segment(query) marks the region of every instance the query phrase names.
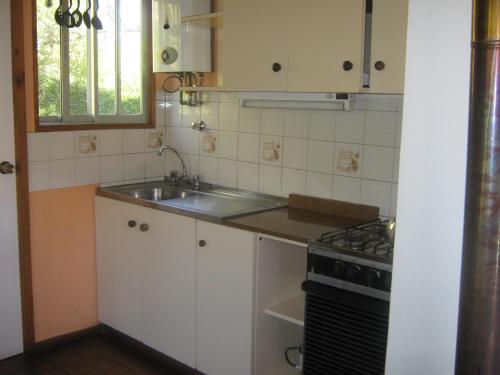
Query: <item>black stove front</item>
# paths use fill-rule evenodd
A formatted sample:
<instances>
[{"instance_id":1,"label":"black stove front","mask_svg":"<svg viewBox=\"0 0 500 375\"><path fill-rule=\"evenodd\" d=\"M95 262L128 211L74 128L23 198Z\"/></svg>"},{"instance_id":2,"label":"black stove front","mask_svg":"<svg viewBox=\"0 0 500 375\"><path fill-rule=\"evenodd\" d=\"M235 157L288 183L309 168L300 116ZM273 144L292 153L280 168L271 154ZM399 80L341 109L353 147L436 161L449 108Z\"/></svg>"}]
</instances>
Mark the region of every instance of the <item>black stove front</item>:
<instances>
[{"instance_id":1,"label":"black stove front","mask_svg":"<svg viewBox=\"0 0 500 375\"><path fill-rule=\"evenodd\" d=\"M304 363L303 374L308 375L384 375L388 327L392 268L393 245L385 240L386 222L377 221L337 232L325 234L317 241L310 241L308 249L308 266L307 281L302 285L306 295L305 333L304 338Z\"/></svg>"}]
</instances>

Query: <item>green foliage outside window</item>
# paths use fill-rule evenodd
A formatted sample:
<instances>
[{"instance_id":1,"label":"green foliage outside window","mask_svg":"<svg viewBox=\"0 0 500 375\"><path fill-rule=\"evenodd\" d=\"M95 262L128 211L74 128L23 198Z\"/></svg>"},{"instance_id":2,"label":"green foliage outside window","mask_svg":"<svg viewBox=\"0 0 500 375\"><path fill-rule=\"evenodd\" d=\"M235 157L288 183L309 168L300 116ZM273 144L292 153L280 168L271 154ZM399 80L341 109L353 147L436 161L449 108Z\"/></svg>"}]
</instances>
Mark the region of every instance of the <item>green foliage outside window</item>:
<instances>
[{"instance_id":1,"label":"green foliage outside window","mask_svg":"<svg viewBox=\"0 0 500 375\"><path fill-rule=\"evenodd\" d=\"M37 0L37 34L39 113L39 117L54 117L61 118L62 112L61 48L62 28L55 23L54 17L55 7L47 7L45 0ZM89 71L87 43L88 33L87 28L83 25L79 28L69 29L69 107L70 115L89 116L89 101L93 100L89 95L89 80L91 76ZM121 93L120 114L129 115L136 115L141 114L141 82L142 78L140 58L137 65L131 68L140 73L135 75L136 80L121 79ZM106 87L100 86L98 93L98 105L99 113L106 114L116 114L116 95L114 87ZM115 0L101 0L101 6L102 18L106 18L105 12L113 12ZM125 32L137 33L140 40L140 25L139 29L125 30ZM114 44L103 46L114 51ZM114 70L110 72L106 69L102 74L114 74ZM106 27L110 28L109 23L102 32L106 33ZM111 64L115 62L105 62Z\"/></svg>"}]
</instances>

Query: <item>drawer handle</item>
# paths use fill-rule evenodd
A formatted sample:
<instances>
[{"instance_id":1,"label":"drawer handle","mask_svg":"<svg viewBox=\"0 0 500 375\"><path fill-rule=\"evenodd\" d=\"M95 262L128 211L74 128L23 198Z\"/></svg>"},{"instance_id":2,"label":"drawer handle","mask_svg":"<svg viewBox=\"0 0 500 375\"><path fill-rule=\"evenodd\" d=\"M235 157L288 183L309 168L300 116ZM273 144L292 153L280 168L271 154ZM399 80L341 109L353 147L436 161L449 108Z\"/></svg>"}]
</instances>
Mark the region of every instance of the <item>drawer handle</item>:
<instances>
[{"instance_id":1,"label":"drawer handle","mask_svg":"<svg viewBox=\"0 0 500 375\"><path fill-rule=\"evenodd\" d=\"M128 223L128 227L132 228L136 227L137 223L135 220L129 220Z\"/></svg>"},{"instance_id":2,"label":"drawer handle","mask_svg":"<svg viewBox=\"0 0 500 375\"><path fill-rule=\"evenodd\" d=\"M146 232L149 231L149 225L145 223L144 223L140 225L140 229L142 232Z\"/></svg>"},{"instance_id":3,"label":"drawer handle","mask_svg":"<svg viewBox=\"0 0 500 375\"><path fill-rule=\"evenodd\" d=\"M200 240L199 242L199 246L201 247L205 247L206 245L206 241L204 240Z\"/></svg>"},{"instance_id":4,"label":"drawer handle","mask_svg":"<svg viewBox=\"0 0 500 375\"><path fill-rule=\"evenodd\" d=\"M353 69L354 66L352 62L350 61L345 61L343 64L343 68L345 71L349 71Z\"/></svg>"},{"instance_id":5,"label":"drawer handle","mask_svg":"<svg viewBox=\"0 0 500 375\"><path fill-rule=\"evenodd\" d=\"M282 67L281 64L277 63L274 63L272 66L272 68L273 72L277 72L281 71Z\"/></svg>"},{"instance_id":6,"label":"drawer handle","mask_svg":"<svg viewBox=\"0 0 500 375\"><path fill-rule=\"evenodd\" d=\"M386 66L384 62L382 61L377 61L374 66L377 71L380 71L384 70Z\"/></svg>"}]
</instances>

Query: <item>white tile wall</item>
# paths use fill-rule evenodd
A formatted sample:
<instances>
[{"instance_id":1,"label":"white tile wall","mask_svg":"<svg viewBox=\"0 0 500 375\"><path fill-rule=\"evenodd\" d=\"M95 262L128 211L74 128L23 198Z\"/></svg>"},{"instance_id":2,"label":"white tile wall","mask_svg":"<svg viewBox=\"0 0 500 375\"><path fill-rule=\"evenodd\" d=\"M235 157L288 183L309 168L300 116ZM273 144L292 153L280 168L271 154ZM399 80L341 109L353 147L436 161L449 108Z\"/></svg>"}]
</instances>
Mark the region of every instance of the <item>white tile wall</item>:
<instances>
[{"instance_id":1,"label":"white tile wall","mask_svg":"<svg viewBox=\"0 0 500 375\"><path fill-rule=\"evenodd\" d=\"M29 134L30 190L35 191L95 183L110 184L160 179L174 169L181 172L181 166L174 153L166 152L161 158L156 152L163 141L180 150L185 157L189 174L199 174L203 180L228 186L286 196L290 193L304 193L315 196L378 205L383 216L393 216L396 211L402 101L402 96L358 95L353 112L257 109L239 108L237 93L204 93L203 97L209 101L200 107L182 107L177 94L157 94L157 127L153 129L110 130ZM200 132L190 128L191 122L200 120L207 124L208 131Z\"/></svg>"}]
</instances>

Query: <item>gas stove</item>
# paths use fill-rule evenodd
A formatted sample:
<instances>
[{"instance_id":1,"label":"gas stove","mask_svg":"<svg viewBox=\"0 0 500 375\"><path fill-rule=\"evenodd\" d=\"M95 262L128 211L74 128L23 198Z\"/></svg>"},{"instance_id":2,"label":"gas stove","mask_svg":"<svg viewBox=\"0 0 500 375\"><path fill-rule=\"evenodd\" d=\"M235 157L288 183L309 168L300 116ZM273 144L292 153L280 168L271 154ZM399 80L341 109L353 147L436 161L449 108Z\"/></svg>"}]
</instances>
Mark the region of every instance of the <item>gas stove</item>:
<instances>
[{"instance_id":1,"label":"gas stove","mask_svg":"<svg viewBox=\"0 0 500 375\"><path fill-rule=\"evenodd\" d=\"M333 374L363 374L384 375L388 331L393 249L393 244L385 239L388 222L378 220L368 223L322 235L320 239L310 242L308 248L308 267L307 280L301 285L306 294L303 375Z\"/></svg>"},{"instance_id":2,"label":"gas stove","mask_svg":"<svg viewBox=\"0 0 500 375\"><path fill-rule=\"evenodd\" d=\"M319 240L310 241L308 249L308 272L307 279L313 281L388 301L390 300L390 295L392 272L393 244L386 239L386 229L389 222L379 220L355 226L339 231L323 234Z\"/></svg>"}]
</instances>

